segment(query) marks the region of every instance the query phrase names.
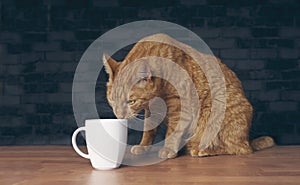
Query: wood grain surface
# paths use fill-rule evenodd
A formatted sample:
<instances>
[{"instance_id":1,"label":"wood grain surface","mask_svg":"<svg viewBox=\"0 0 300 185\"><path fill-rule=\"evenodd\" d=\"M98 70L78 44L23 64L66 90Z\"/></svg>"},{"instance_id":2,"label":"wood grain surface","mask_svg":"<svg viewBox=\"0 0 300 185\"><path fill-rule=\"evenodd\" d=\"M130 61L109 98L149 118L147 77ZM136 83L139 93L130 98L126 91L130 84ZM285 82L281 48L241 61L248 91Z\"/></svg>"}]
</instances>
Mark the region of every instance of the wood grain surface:
<instances>
[{"instance_id":1,"label":"wood grain surface","mask_svg":"<svg viewBox=\"0 0 300 185\"><path fill-rule=\"evenodd\" d=\"M106 171L97 171L92 168L89 161L78 156L71 147L63 146L32 146L28 147L0 147L0 185L142 185L140 184L149 185L177 185L211 184L215 185L219 184L226 185L247 184L264 185L262 184L279 185L300 184L300 146L278 146L249 155L241 156L220 156L201 158L194 158L185 155L153 165L136 167L132 166L122 166L118 169Z\"/></svg>"}]
</instances>

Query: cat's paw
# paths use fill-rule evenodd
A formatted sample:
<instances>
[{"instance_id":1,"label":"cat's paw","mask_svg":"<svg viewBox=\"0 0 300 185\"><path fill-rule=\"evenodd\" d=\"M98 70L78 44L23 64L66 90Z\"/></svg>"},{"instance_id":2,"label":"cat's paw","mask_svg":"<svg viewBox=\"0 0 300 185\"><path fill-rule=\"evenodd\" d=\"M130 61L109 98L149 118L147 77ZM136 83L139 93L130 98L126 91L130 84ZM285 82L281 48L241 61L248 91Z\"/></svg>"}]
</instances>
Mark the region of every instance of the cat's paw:
<instances>
[{"instance_id":1,"label":"cat's paw","mask_svg":"<svg viewBox=\"0 0 300 185\"><path fill-rule=\"evenodd\" d=\"M146 153L150 148L149 146L147 146L135 145L131 147L131 153L137 155L141 155Z\"/></svg>"},{"instance_id":2,"label":"cat's paw","mask_svg":"<svg viewBox=\"0 0 300 185\"><path fill-rule=\"evenodd\" d=\"M158 156L163 159L167 159L174 158L177 156L177 152L174 151L168 148L164 147L165 148L160 149Z\"/></svg>"},{"instance_id":3,"label":"cat's paw","mask_svg":"<svg viewBox=\"0 0 300 185\"><path fill-rule=\"evenodd\" d=\"M190 155L193 157L198 157L199 150L197 149L193 149L191 150L190 151Z\"/></svg>"}]
</instances>

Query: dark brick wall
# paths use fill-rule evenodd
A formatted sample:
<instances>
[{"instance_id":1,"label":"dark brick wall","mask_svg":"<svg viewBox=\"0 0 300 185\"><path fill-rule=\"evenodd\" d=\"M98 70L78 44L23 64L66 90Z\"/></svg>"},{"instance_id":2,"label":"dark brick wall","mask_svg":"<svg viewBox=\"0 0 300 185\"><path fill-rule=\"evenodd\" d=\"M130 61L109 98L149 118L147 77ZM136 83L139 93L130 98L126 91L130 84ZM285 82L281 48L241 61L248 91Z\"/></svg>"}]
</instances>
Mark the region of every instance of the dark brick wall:
<instances>
[{"instance_id":1,"label":"dark brick wall","mask_svg":"<svg viewBox=\"0 0 300 185\"><path fill-rule=\"evenodd\" d=\"M71 89L74 72L81 56L90 43L103 33L119 25L133 21L147 19L154 19L170 21L189 28L205 40L212 49L214 53L236 72L242 81L247 95L254 106L255 111L251 136L254 137L267 134L273 136L279 144L300 144L300 58L300 2L296 0L254 0L250 1L228 0L154 0L145 2L138 0L125 1L124 0L2 0L0 4L0 145L32 145L55 144L69 144L72 131L77 127L73 116L71 98ZM100 115L111 118L112 114L106 104L104 92L104 83L106 75L101 73L102 77L99 81L96 91L103 94L96 98L102 111Z\"/></svg>"}]
</instances>

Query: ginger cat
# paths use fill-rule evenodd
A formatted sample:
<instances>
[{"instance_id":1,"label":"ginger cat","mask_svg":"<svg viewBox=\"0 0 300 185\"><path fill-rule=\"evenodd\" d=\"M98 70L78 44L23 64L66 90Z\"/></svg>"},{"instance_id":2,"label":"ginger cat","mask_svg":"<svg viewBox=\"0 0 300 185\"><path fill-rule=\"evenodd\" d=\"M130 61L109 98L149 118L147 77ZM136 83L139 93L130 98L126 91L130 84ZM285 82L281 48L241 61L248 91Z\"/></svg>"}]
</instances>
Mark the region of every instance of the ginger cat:
<instances>
[{"instance_id":1,"label":"ginger cat","mask_svg":"<svg viewBox=\"0 0 300 185\"><path fill-rule=\"evenodd\" d=\"M199 53L204 60L208 60L216 59L223 73L225 79L226 93L226 106L225 115L216 138L208 147L202 148L199 145L209 118L211 112L212 102L209 85L206 77L204 73L191 56L187 55L183 50L168 44L158 41L162 40L174 43L183 44L164 34L156 34L140 40L131 50L126 57L123 62L117 62L107 55L102 56L105 68L109 76L109 80L107 84L107 96L109 104L111 105L117 118L130 118L138 114L141 110L145 110L145 117L149 117L151 113L149 109L149 102L155 97L159 97L163 99L167 107L167 114L163 122L167 125L167 130L166 137L170 136L176 129L181 115L185 119L189 120L189 115L181 112L181 105L180 98L176 89L164 79L154 76L152 67L146 63L138 67L132 67L130 71L124 68L136 60L154 56L168 59L176 63L189 74L192 79L199 97L200 109L196 127L193 131L193 136L186 142L185 149L193 156L207 156L227 154L234 154L238 155L251 153L255 150L259 150L273 146L274 142L272 138L266 136L255 139L250 144L249 137L249 131L251 124L253 110L251 105L244 94L241 83L233 71L232 71L218 59L213 56L207 54ZM170 142L165 142L164 147L160 150L158 154L160 158L173 158L177 156L181 139L185 130L177 130L179 137ZM152 145L157 128L144 130L142 139L139 145L136 145L131 148L132 153L138 155L143 154L147 152L147 146ZM131 87L127 87L126 81L128 84L132 76L136 76L141 79L137 81ZM122 73L123 84L114 86L117 78ZM178 83L184 87L184 81L179 80ZM145 128L148 122L145 118ZM125 88L129 88L126 92ZM157 42L150 40L157 40Z\"/></svg>"}]
</instances>

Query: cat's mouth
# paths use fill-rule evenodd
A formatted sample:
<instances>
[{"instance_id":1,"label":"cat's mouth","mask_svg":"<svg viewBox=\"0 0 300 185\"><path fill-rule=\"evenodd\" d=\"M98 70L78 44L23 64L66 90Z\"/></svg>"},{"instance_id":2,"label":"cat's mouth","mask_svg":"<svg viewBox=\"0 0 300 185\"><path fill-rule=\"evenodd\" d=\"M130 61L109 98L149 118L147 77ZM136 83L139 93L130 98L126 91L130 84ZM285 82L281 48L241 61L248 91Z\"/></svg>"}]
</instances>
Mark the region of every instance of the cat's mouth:
<instances>
[{"instance_id":1,"label":"cat's mouth","mask_svg":"<svg viewBox=\"0 0 300 185\"><path fill-rule=\"evenodd\" d=\"M139 111L135 116L136 118L144 120L145 118L145 111L143 110Z\"/></svg>"}]
</instances>

